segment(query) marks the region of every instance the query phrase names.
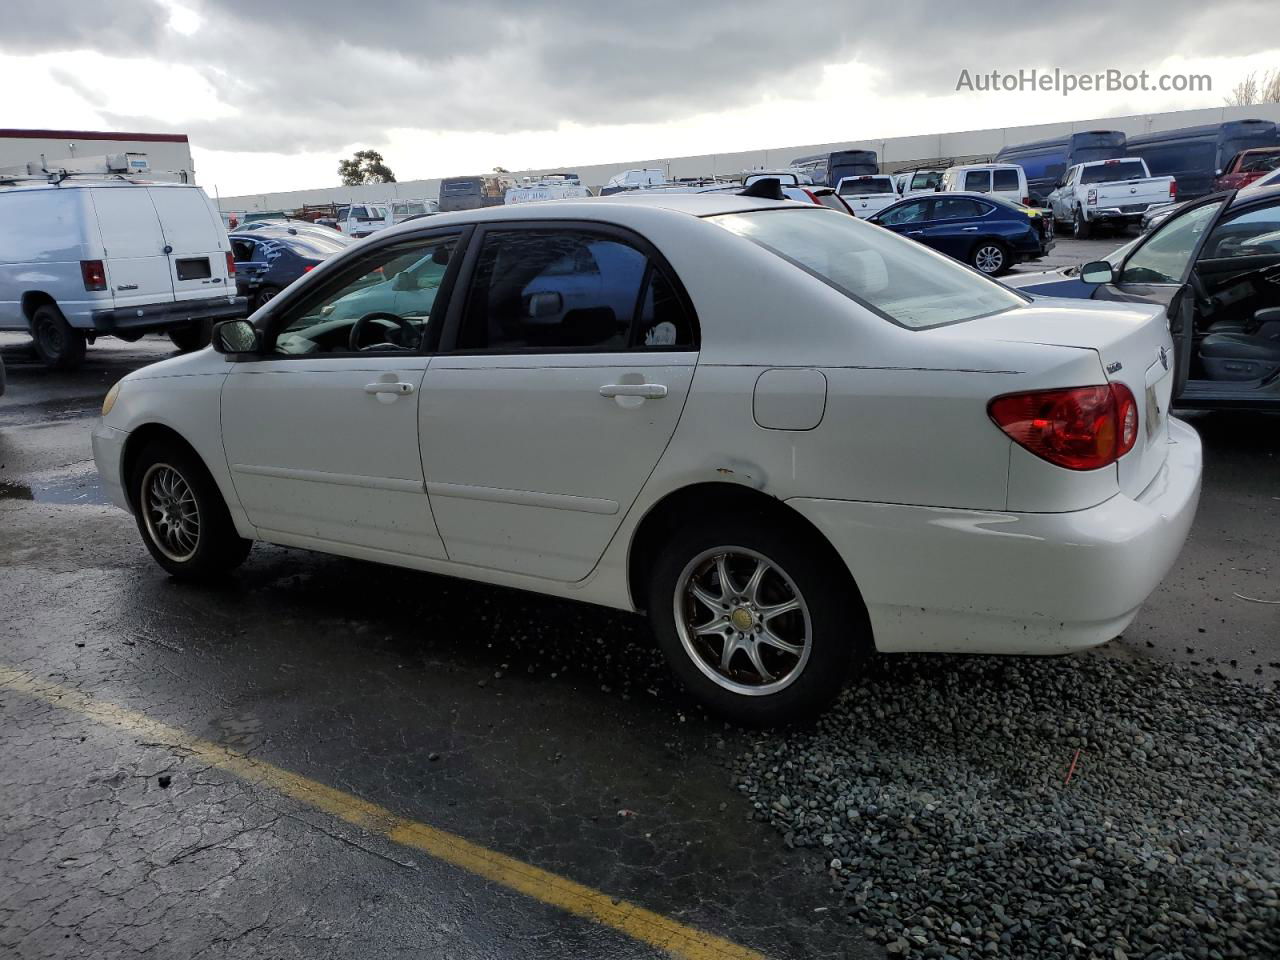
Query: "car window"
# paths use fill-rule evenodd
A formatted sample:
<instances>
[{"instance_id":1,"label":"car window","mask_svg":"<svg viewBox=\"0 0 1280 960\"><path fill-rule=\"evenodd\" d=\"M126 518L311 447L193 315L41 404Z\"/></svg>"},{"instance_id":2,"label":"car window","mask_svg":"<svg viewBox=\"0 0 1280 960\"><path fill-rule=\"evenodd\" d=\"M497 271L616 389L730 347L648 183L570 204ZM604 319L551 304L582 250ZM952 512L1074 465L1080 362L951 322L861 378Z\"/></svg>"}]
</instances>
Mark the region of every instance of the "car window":
<instances>
[{"instance_id":1,"label":"car window","mask_svg":"<svg viewBox=\"0 0 1280 960\"><path fill-rule=\"evenodd\" d=\"M1275 203L1234 215L1229 214L1214 229L1201 255L1202 259L1225 259L1242 257L1274 255L1280 253L1280 203Z\"/></svg>"},{"instance_id":2,"label":"car window","mask_svg":"<svg viewBox=\"0 0 1280 960\"><path fill-rule=\"evenodd\" d=\"M275 339L275 352L283 355L418 350L431 318L435 302L458 238L454 235L389 247L361 260L358 265L308 299L287 310Z\"/></svg>"},{"instance_id":3,"label":"car window","mask_svg":"<svg viewBox=\"0 0 1280 960\"><path fill-rule=\"evenodd\" d=\"M941 184L942 174L935 171L930 172L916 173L911 180L909 188L913 190L932 189Z\"/></svg>"},{"instance_id":4,"label":"car window","mask_svg":"<svg viewBox=\"0 0 1280 960\"><path fill-rule=\"evenodd\" d=\"M485 234L468 292L457 349L507 352L573 350L616 351L631 347L642 290L646 296L640 324L649 323L639 341L654 346L672 346L689 341L688 323L678 324L670 318L670 296L659 281L649 281L649 259L635 247L613 236L579 229L494 230ZM676 329L656 330L667 322Z\"/></svg>"},{"instance_id":5,"label":"car window","mask_svg":"<svg viewBox=\"0 0 1280 960\"><path fill-rule=\"evenodd\" d=\"M939 197L933 213L933 220L952 220L979 217L983 215L988 208L973 199L967 198L951 198Z\"/></svg>"},{"instance_id":6,"label":"car window","mask_svg":"<svg viewBox=\"0 0 1280 960\"><path fill-rule=\"evenodd\" d=\"M967 191L988 192L991 186L990 175L990 171L982 170L976 171L968 171L965 175L963 189Z\"/></svg>"},{"instance_id":7,"label":"car window","mask_svg":"<svg viewBox=\"0 0 1280 960\"><path fill-rule=\"evenodd\" d=\"M839 192L841 196L858 195L874 195L891 194L895 192L892 180L887 177L875 177L867 176L843 180L839 186Z\"/></svg>"},{"instance_id":8,"label":"car window","mask_svg":"<svg viewBox=\"0 0 1280 960\"><path fill-rule=\"evenodd\" d=\"M230 240L235 262L246 262L254 260L255 243L251 240L232 237Z\"/></svg>"},{"instance_id":9,"label":"car window","mask_svg":"<svg viewBox=\"0 0 1280 960\"><path fill-rule=\"evenodd\" d=\"M994 190L999 191L1018 191L1020 188L1020 180L1017 170L1009 169L1000 169L992 172L993 178Z\"/></svg>"},{"instance_id":10,"label":"car window","mask_svg":"<svg viewBox=\"0 0 1280 960\"><path fill-rule=\"evenodd\" d=\"M964 321L1026 305L1029 299L957 262L941 256L906 238L851 217L840 217L822 210L797 207L792 211L778 209L719 215L708 220L770 251L788 263L812 275L882 317L907 328L919 329Z\"/></svg>"},{"instance_id":11,"label":"car window","mask_svg":"<svg viewBox=\"0 0 1280 960\"><path fill-rule=\"evenodd\" d=\"M1141 160L1117 162L1109 161L1094 167L1084 168L1081 179L1081 184L1086 184L1146 178L1146 170Z\"/></svg>"},{"instance_id":12,"label":"car window","mask_svg":"<svg viewBox=\"0 0 1280 960\"><path fill-rule=\"evenodd\" d=\"M879 223L896 225L919 222L925 219L926 210L931 200L925 200L904 204L881 214L876 218Z\"/></svg>"},{"instance_id":13,"label":"car window","mask_svg":"<svg viewBox=\"0 0 1280 960\"><path fill-rule=\"evenodd\" d=\"M1153 233L1144 245L1139 247L1126 262L1119 279L1120 283L1178 284L1183 282L1189 261L1201 236L1221 207L1221 200L1201 205L1169 220Z\"/></svg>"}]
</instances>

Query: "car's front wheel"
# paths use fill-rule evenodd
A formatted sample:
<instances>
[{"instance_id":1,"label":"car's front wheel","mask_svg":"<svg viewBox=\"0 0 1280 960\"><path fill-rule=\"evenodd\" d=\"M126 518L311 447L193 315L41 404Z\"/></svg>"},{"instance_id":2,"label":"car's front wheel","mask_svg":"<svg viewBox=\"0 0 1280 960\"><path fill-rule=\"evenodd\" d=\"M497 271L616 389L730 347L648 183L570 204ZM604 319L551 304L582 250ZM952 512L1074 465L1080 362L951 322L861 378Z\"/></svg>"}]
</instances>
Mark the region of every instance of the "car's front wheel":
<instances>
[{"instance_id":1,"label":"car's front wheel","mask_svg":"<svg viewBox=\"0 0 1280 960\"><path fill-rule=\"evenodd\" d=\"M256 310L274 298L280 292L280 288L272 285L264 285L258 292L254 300L252 309Z\"/></svg>"},{"instance_id":2,"label":"car's front wheel","mask_svg":"<svg viewBox=\"0 0 1280 960\"><path fill-rule=\"evenodd\" d=\"M168 334L171 341L180 352L186 353L201 349L209 345L212 335L212 321L195 321L185 326L169 329Z\"/></svg>"},{"instance_id":3,"label":"car's front wheel","mask_svg":"<svg viewBox=\"0 0 1280 960\"><path fill-rule=\"evenodd\" d=\"M133 465L130 478L130 492L140 533L152 557L173 576L189 580L219 576L242 563L253 543L239 536L215 482L199 459L184 445L172 440L156 440L146 447Z\"/></svg>"},{"instance_id":4,"label":"car's front wheel","mask_svg":"<svg viewBox=\"0 0 1280 960\"><path fill-rule=\"evenodd\" d=\"M995 241L983 241L976 246L971 255L971 262L973 266L983 273L989 276L996 276L1005 272L1011 265L1011 257L1003 245Z\"/></svg>"},{"instance_id":5,"label":"car's front wheel","mask_svg":"<svg viewBox=\"0 0 1280 960\"><path fill-rule=\"evenodd\" d=\"M660 555L650 581L649 610L655 633L675 673L697 698L722 716L749 725L768 725L811 717L822 711L839 693L859 652L869 646L865 614L845 571L834 566L841 561L828 550L815 549L807 538L754 518L712 519L685 527Z\"/></svg>"}]
</instances>

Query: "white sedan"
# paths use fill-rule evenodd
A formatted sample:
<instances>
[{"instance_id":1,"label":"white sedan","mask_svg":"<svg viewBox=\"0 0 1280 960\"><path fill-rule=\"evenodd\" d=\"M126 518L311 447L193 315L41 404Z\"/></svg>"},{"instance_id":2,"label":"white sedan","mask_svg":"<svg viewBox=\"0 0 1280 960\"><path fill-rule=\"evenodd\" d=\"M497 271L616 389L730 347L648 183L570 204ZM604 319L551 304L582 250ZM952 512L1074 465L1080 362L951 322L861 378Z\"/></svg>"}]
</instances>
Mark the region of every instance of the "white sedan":
<instances>
[{"instance_id":1,"label":"white sedan","mask_svg":"<svg viewBox=\"0 0 1280 960\"><path fill-rule=\"evenodd\" d=\"M258 540L500 584L647 613L676 674L705 703L740 722L769 723L822 710L862 656L874 650L1053 654L1104 643L1122 631L1174 562L1190 526L1200 492L1201 450L1196 432L1168 414L1175 379L1166 319L1154 306L1032 300L912 241L823 207L736 195L626 195L460 212L393 227L318 266L246 320L220 324L213 348L141 368L112 387L93 439L98 468L114 502L131 512L154 559L175 577L208 577L237 566ZM446 268L428 315L381 310L336 320L327 306L372 282L389 282L426 257Z\"/></svg>"}]
</instances>

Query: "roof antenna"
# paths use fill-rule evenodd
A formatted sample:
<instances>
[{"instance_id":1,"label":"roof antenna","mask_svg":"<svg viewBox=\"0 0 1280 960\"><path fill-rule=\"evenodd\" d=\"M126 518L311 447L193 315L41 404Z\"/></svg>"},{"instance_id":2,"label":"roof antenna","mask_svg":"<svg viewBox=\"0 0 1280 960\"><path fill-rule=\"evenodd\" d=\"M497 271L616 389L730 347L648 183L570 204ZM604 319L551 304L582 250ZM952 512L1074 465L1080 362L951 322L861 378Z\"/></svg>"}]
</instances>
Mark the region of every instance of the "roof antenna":
<instances>
[{"instance_id":1,"label":"roof antenna","mask_svg":"<svg viewBox=\"0 0 1280 960\"><path fill-rule=\"evenodd\" d=\"M775 177L757 179L738 194L740 196L760 199L781 200L787 200L786 194L782 193L780 179Z\"/></svg>"}]
</instances>

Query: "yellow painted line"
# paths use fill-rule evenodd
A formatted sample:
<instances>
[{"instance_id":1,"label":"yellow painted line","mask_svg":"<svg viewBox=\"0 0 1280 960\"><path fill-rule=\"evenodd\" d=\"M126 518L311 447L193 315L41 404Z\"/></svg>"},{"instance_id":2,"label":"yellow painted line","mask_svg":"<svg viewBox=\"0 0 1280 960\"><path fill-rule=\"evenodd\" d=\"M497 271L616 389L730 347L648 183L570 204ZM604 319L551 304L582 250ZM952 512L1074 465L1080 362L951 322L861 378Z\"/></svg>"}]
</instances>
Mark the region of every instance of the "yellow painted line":
<instances>
[{"instance_id":1,"label":"yellow painted line","mask_svg":"<svg viewBox=\"0 0 1280 960\"><path fill-rule=\"evenodd\" d=\"M36 679L30 674L0 665L0 686L150 741L181 748L211 765L231 773L248 782L265 787L402 846L412 848L499 885L575 915L587 918L683 960L765 960L762 954L555 874L489 849L451 833L397 815L383 807L151 719L145 715L61 685Z\"/></svg>"}]
</instances>

